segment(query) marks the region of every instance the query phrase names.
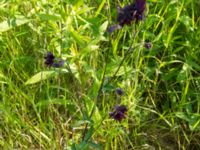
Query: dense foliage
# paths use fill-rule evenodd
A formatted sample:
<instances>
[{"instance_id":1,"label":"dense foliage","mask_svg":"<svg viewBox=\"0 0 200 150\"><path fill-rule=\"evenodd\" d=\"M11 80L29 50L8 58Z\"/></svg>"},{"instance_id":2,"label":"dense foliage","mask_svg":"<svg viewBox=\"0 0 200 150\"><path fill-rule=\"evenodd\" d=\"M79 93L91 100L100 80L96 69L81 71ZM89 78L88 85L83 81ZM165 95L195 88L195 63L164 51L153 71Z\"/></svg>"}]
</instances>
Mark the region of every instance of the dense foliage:
<instances>
[{"instance_id":1,"label":"dense foliage","mask_svg":"<svg viewBox=\"0 0 200 150\"><path fill-rule=\"evenodd\" d=\"M190 150L200 150L200 36L200 1L194 0L93 0L0 0L0 7L0 131L0 149L70 149L74 150L93 149L119 149L123 150L132 149L139 150L143 149Z\"/></svg>"}]
</instances>

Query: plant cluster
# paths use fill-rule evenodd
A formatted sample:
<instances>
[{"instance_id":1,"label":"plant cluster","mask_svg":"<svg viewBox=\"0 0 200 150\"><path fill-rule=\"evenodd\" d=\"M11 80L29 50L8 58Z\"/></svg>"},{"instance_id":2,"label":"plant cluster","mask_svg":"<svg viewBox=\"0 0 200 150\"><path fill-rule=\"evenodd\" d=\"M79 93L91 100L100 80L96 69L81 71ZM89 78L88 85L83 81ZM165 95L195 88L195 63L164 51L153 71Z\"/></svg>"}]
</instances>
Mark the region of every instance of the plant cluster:
<instances>
[{"instance_id":1,"label":"plant cluster","mask_svg":"<svg viewBox=\"0 0 200 150\"><path fill-rule=\"evenodd\" d=\"M112 0L32 0L28 1L14 0L1 0L0 5L0 129L0 149L50 149L83 150L94 149L98 150L123 149L163 149L169 150L176 149L193 150L200 149L200 66L199 55L200 25L199 2L192 0L175 0L171 1L161 0L156 1L150 0L135 0L127 1Z\"/></svg>"}]
</instances>

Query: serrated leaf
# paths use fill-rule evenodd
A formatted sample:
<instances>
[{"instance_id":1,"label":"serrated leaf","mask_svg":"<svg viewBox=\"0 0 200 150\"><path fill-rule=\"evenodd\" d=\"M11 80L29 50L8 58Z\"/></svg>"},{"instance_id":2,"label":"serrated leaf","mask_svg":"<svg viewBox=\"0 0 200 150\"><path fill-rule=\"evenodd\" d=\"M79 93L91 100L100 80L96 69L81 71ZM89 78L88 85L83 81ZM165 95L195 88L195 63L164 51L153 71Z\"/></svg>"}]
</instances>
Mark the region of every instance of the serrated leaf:
<instances>
[{"instance_id":1,"label":"serrated leaf","mask_svg":"<svg viewBox=\"0 0 200 150\"><path fill-rule=\"evenodd\" d=\"M56 74L58 72L54 71L42 71L36 74L26 81L25 85L28 85L37 83L43 80L45 80L50 77Z\"/></svg>"}]
</instances>

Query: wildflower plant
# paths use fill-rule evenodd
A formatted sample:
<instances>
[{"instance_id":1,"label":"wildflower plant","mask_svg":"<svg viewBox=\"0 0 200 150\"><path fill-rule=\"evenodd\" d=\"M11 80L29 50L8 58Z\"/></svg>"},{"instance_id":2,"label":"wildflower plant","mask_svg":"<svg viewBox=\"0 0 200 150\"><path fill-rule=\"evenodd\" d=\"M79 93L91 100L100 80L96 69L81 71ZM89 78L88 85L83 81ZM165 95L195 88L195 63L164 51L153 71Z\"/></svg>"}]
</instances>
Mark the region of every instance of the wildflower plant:
<instances>
[{"instance_id":1,"label":"wildflower plant","mask_svg":"<svg viewBox=\"0 0 200 150\"><path fill-rule=\"evenodd\" d=\"M109 113L110 117L117 121L121 122L124 118L125 119L127 111L128 111L127 107L124 105L119 105L115 106L115 107L114 111L113 111Z\"/></svg>"},{"instance_id":2,"label":"wildflower plant","mask_svg":"<svg viewBox=\"0 0 200 150\"><path fill-rule=\"evenodd\" d=\"M134 20L135 22L136 23L141 20L143 19L144 13L146 6L146 0L136 0L135 2L127 5L123 8L122 9L119 5L117 8L117 13L118 11L117 18L118 25L111 26L108 31L111 32L112 32L117 29L121 29L124 25L131 25L131 24Z\"/></svg>"},{"instance_id":3,"label":"wildflower plant","mask_svg":"<svg viewBox=\"0 0 200 150\"><path fill-rule=\"evenodd\" d=\"M109 149L200 149L200 118L199 114L200 106L199 99L200 83L199 79L200 73L199 57L200 25L199 12L200 2L192 0L172 1L139 0L119 1L94 0L90 1L78 0L11 1L3 0L0 3L0 52L1 56L0 67L0 118L1 123L0 134L0 149L63 149L82 150L92 149L96 150ZM147 2L150 9L146 14Z\"/></svg>"},{"instance_id":4,"label":"wildflower plant","mask_svg":"<svg viewBox=\"0 0 200 150\"><path fill-rule=\"evenodd\" d=\"M44 61L45 65L47 65L50 69L50 67L59 68L64 66L64 60L57 58L56 59L52 52L48 52L46 56L44 57L45 59L45 63Z\"/></svg>"},{"instance_id":5,"label":"wildflower plant","mask_svg":"<svg viewBox=\"0 0 200 150\"><path fill-rule=\"evenodd\" d=\"M45 63L44 61L45 65L46 65L50 68L54 63L55 56L54 56L52 52L48 52L46 56L44 57L45 59Z\"/></svg>"},{"instance_id":6,"label":"wildflower plant","mask_svg":"<svg viewBox=\"0 0 200 150\"><path fill-rule=\"evenodd\" d=\"M120 96L124 95L124 91L120 88L117 88L116 90L116 94Z\"/></svg>"}]
</instances>

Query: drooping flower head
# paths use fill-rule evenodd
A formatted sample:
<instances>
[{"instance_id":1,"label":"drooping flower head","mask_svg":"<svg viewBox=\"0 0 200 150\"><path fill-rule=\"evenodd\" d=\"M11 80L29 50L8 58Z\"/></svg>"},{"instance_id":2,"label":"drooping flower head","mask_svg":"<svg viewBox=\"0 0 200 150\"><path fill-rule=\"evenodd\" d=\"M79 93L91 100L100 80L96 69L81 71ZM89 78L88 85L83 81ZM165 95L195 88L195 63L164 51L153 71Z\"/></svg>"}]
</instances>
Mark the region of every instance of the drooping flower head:
<instances>
[{"instance_id":1,"label":"drooping flower head","mask_svg":"<svg viewBox=\"0 0 200 150\"><path fill-rule=\"evenodd\" d=\"M145 48L147 49L151 49L152 45L152 43L148 42L147 41L144 45Z\"/></svg>"},{"instance_id":2,"label":"drooping flower head","mask_svg":"<svg viewBox=\"0 0 200 150\"><path fill-rule=\"evenodd\" d=\"M119 29L125 25L130 25L134 19L137 23L140 20L142 20L144 13L144 11L146 7L146 0L135 0L135 2L131 4L127 5L123 8L122 8L118 6L117 9L118 12L117 21L119 24L117 25L111 26L108 31L111 33L112 32L117 29Z\"/></svg>"},{"instance_id":3,"label":"drooping flower head","mask_svg":"<svg viewBox=\"0 0 200 150\"><path fill-rule=\"evenodd\" d=\"M55 58L55 57L52 52L48 52L46 56L44 57L45 59L45 63L50 69L50 67L59 68L64 66L64 60L59 58Z\"/></svg>"},{"instance_id":4,"label":"drooping flower head","mask_svg":"<svg viewBox=\"0 0 200 150\"><path fill-rule=\"evenodd\" d=\"M133 14L135 10L134 11L134 6L135 5L131 4L124 7L125 8L117 7L118 13L117 21L119 22L119 25L123 27L126 23L126 25L132 24L131 23L134 19L134 18Z\"/></svg>"},{"instance_id":5,"label":"drooping flower head","mask_svg":"<svg viewBox=\"0 0 200 150\"><path fill-rule=\"evenodd\" d=\"M64 65L64 60L61 59L57 60L57 61L53 63L53 67L58 68L65 66Z\"/></svg>"},{"instance_id":6,"label":"drooping flower head","mask_svg":"<svg viewBox=\"0 0 200 150\"><path fill-rule=\"evenodd\" d=\"M128 111L127 107L124 105L118 105L116 106L114 111L109 113L110 117L111 117L117 121L121 122L126 116L126 112Z\"/></svg>"},{"instance_id":7,"label":"drooping flower head","mask_svg":"<svg viewBox=\"0 0 200 150\"><path fill-rule=\"evenodd\" d=\"M131 24L132 21L135 20L137 21L142 19L143 17L144 11L146 7L146 0L135 0L135 2L131 4L126 6L123 8L118 7L117 10L118 10L118 14L117 21L118 21L120 26L124 26L125 24L127 25Z\"/></svg>"},{"instance_id":8,"label":"drooping flower head","mask_svg":"<svg viewBox=\"0 0 200 150\"><path fill-rule=\"evenodd\" d=\"M117 88L116 91L117 94L121 96L125 93L124 92L121 88Z\"/></svg>"},{"instance_id":9,"label":"drooping flower head","mask_svg":"<svg viewBox=\"0 0 200 150\"><path fill-rule=\"evenodd\" d=\"M55 57L53 54L54 53L48 52L46 56L44 57L45 59L45 64L49 67L51 67L53 65Z\"/></svg>"},{"instance_id":10,"label":"drooping flower head","mask_svg":"<svg viewBox=\"0 0 200 150\"><path fill-rule=\"evenodd\" d=\"M136 11L134 15L135 15L136 21L141 20L142 20L145 8L146 8L146 0L136 0L134 6L135 11Z\"/></svg>"},{"instance_id":11,"label":"drooping flower head","mask_svg":"<svg viewBox=\"0 0 200 150\"><path fill-rule=\"evenodd\" d=\"M144 11L146 7L146 0L136 0L135 3L135 8L138 12L142 14Z\"/></svg>"}]
</instances>

